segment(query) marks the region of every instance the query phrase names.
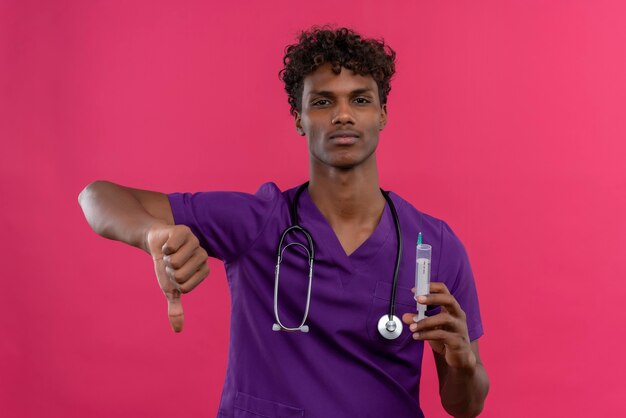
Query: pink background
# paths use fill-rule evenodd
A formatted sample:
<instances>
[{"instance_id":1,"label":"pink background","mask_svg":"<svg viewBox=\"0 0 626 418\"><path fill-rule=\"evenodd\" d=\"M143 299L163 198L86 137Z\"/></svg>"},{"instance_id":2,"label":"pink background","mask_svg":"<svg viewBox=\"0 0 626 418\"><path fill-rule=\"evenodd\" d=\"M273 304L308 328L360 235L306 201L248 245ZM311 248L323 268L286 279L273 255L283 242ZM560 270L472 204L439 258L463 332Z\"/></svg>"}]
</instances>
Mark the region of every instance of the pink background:
<instances>
[{"instance_id":1,"label":"pink background","mask_svg":"<svg viewBox=\"0 0 626 418\"><path fill-rule=\"evenodd\" d=\"M226 366L229 301L222 265L211 259L212 275L195 291L184 298L186 329L180 336L169 331L165 300L157 286L149 257L138 250L97 237L87 225L75 198L84 186L97 178L164 192L227 189L253 191L268 179L288 188L307 179L306 143L295 131L279 77L283 46L292 42L298 30L319 22L348 25L372 37L384 37L398 53L397 74L389 100L389 125L382 135L379 156L382 185L403 195L422 210L449 222L468 248L477 281L486 333L480 341L482 356L492 382L484 417L625 416L624 334L626 199L626 41L625 8L623 1L498 1L398 1L386 7L379 1L168 2L3 0L0 6L0 138L3 297L0 306L0 415L14 417L215 417ZM421 398L427 417L442 417L431 353L426 354Z\"/></svg>"}]
</instances>

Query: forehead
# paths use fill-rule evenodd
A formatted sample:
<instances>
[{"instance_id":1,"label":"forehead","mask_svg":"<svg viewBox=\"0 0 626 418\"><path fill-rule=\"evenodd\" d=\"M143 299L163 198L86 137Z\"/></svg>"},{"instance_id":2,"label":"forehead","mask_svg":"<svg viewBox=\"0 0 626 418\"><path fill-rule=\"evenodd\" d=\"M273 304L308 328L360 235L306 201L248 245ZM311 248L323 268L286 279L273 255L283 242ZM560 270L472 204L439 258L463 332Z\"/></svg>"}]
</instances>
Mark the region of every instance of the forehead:
<instances>
[{"instance_id":1,"label":"forehead","mask_svg":"<svg viewBox=\"0 0 626 418\"><path fill-rule=\"evenodd\" d=\"M342 67L340 74L335 74L332 70L331 64L326 63L304 78L303 89L303 97L307 97L307 95L318 92L331 92L337 95L348 94L355 90L371 89L374 94L378 94L378 88L377 84L371 75L364 76L356 74L351 70Z\"/></svg>"}]
</instances>

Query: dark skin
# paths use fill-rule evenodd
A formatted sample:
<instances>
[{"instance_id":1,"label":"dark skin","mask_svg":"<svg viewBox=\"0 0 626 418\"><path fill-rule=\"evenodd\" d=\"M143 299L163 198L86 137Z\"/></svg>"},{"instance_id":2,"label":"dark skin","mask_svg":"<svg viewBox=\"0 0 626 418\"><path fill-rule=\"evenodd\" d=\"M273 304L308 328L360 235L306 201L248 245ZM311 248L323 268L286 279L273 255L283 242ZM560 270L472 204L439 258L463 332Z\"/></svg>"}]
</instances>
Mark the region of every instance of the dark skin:
<instances>
[{"instance_id":1,"label":"dark skin","mask_svg":"<svg viewBox=\"0 0 626 418\"><path fill-rule=\"evenodd\" d=\"M313 201L326 218L336 234L345 252L349 255L369 237L377 226L385 206L385 201L379 190L375 151L378 144L379 131L383 129L387 121L386 107L379 104L377 85L372 77L354 75L345 70L336 76L330 69L330 65L326 64L305 78L301 110L296 112L296 129L302 135L306 135L309 149L310 171L309 193Z\"/></svg>"},{"instance_id":2,"label":"dark skin","mask_svg":"<svg viewBox=\"0 0 626 418\"><path fill-rule=\"evenodd\" d=\"M481 360L477 340L470 342L468 334L465 314L456 300L451 294L444 283L431 282L430 289L430 295L418 297L418 302L427 305L439 305L442 309L440 313L417 322L415 313L405 313L402 317L403 322L409 326L415 340L427 341L431 347L434 355L439 382L439 386L442 403L447 412L456 417L470 417L478 415L482 409L489 387L489 380Z\"/></svg>"},{"instance_id":3,"label":"dark skin","mask_svg":"<svg viewBox=\"0 0 626 418\"><path fill-rule=\"evenodd\" d=\"M174 224L174 219L167 195L157 192L135 189L104 181L95 181L87 186L79 195L79 201L88 222L94 231L103 237L120 241L144 250L152 257L157 280L168 302L168 316L172 329L176 332L182 332L184 319L181 295L191 291L209 275L206 251L200 246L197 238L187 226Z\"/></svg>"},{"instance_id":4,"label":"dark skin","mask_svg":"<svg viewBox=\"0 0 626 418\"><path fill-rule=\"evenodd\" d=\"M344 68L339 75L332 73L329 65L324 65L305 78L302 105L296 114L295 123L298 132L307 137L310 162L310 177L309 194L336 234L345 252L349 255L368 239L378 225L386 203L380 192L375 153L381 131L387 123L387 108L380 103L377 84L371 76L359 76ZM191 291L208 275L207 254L189 228L182 225L175 225L169 201L166 194L129 188L104 181L95 181L85 188L79 196L79 202L90 225L97 234L144 249L152 257L158 282L168 301L168 315L173 331L181 332L184 321L181 294ZM480 412L488 390L489 382L478 352L478 341L469 342L464 312L442 283L431 283L431 295L419 303L442 306L442 313L415 323L415 313L405 313L402 320L410 326L415 338L429 342L435 354L442 404L450 414L458 417L475 416Z\"/></svg>"},{"instance_id":5,"label":"dark skin","mask_svg":"<svg viewBox=\"0 0 626 418\"><path fill-rule=\"evenodd\" d=\"M332 227L347 255L351 254L371 235L378 224L386 202L380 192L375 152L379 141L379 133L387 124L387 109L379 100L377 84L371 76L360 76L345 68L337 75L333 73L329 64L325 64L305 78L301 106L296 112L295 123L298 133L307 137L310 163L310 181L309 192L313 201ZM478 341L470 342L464 312L443 283L432 282L430 295L420 298L419 303L442 306L441 313L418 322L414 313L405 313L401 320L410 327L414 339L428 341L433 350L438 376L442 403L447 412L456 417L473 417L480 413L490 385L479 354Z\"/></svg>"}]
</instances>

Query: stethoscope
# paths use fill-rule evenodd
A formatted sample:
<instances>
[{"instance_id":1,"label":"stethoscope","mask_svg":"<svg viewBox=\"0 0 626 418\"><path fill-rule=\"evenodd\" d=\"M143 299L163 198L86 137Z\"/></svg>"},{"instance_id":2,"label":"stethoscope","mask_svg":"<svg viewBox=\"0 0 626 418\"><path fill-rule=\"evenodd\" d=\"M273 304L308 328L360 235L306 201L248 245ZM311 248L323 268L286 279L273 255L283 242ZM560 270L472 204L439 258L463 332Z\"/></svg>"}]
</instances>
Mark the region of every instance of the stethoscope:
<instances>
[{"instance_id":1,"label":"stethoscope","mask_svg":"<svg viewBox=\"0 0 626 418\"><path fill-rule=\"evenodd\" d=\"M275 270L274 305L275 322L271 328L275 331L300 331L305 333L309 332L309 326L305 324L307 319L310 305L314 258L314 248L312 236L307 230L298 224L297 207L300 196L310 183L306 182L299 187L296 192L290 208L291 225L282 232L277 250L277 262ZM306 253L309 265L307 299L303 319L298 327L286 327L279 318L278 299L280 265L286 249L293 245L301 247ZM397 284L400 265L400 258L402 251L402 239L399 219L394 205L387 192L380 189L391 210L396 230L397 249L392 290L388 314L384 314L378 322L378 330L382 337L391 340L396 339L402 333L403 325L399 318L394 315ZM301 233L306 237L307 245L297 242L293 242L283 245L288 234Z\"/></svg>"}]
</instances>

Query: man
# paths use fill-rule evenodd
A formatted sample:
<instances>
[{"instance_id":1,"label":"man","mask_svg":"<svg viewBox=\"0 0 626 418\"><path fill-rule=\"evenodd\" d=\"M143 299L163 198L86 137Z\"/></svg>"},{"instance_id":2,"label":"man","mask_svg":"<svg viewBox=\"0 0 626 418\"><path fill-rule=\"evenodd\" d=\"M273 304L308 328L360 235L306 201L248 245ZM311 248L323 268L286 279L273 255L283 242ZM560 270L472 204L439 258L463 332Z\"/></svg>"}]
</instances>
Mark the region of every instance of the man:
<instances>
[{"instance_id":1,"label":"man","mask_svg":"<svg viewBox=\"0 0 626 418\"><path fill-rule=\"evenodd\" d=\"M297 132L307 138L310 158L310 181L296 189L281 191L272 183L263 184L255 195L231 192L164 194L128 188L105 182L91 183L78 198L92 229L101 235L142 248L152 256L158 281L167 298L170 323L177 333L183 326L181 294L191 291L208 275L207 256L219 258L225 263L231 294L231 332L228 367L218 417L260 417L423 417L419 404L419 382L424 341L428 341L434 352L443 407L453 416L478 416L490 385L477 348L482 329L474 282L465 249L446 223L420 212L392 192L388 194L379 188L376 156L379 134L387 122L386 102L394 69L395 53L381 41L367 40L347 28L335 29L316 29L302 33L298 43L287 47L282 74ZM419 232L433 249L431 294L417 300L432 307L427 318L417 322L412 288L415 275L415 251L413 245L400 246L400 242L414 244ZM382 317L389 318L390 302L402 315L402 323L393 324L395 339L378 329ZM394 268L397 253L400 249L397 279ZM280 237L291 224L297 227Z\"/></svg>"}]
</instances>

